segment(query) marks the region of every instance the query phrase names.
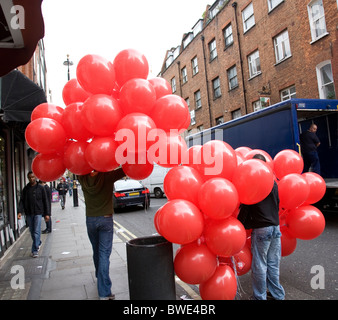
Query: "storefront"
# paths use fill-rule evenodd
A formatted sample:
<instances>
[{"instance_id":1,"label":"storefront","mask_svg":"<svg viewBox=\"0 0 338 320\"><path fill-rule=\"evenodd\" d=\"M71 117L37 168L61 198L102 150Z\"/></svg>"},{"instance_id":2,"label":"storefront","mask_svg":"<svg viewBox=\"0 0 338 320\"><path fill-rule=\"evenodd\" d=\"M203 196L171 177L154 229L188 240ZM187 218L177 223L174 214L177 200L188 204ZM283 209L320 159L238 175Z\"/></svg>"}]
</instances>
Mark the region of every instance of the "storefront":
<instances>
[{"instance_id":1,"label":"storefront","mask_svg":"<svg viewBox=\"0 0 338 320\"><path fill-rule=\"evenodd\" d=\"M28 181L26 175L31 168L32 161L35 156L35 152L30 148L25 141L25 130L30 120L31 112L37 105L46 101L46 97L44 91L29 79L17 70L14 70L7 75L0 78L0 100L1 104L0 113L0 257L3 256L4 252L13 244L20 235L26 226L25 216L20 220L17 219L17 207L20 199L20 195L23 188Z\"/></svg>"}]
</instances>

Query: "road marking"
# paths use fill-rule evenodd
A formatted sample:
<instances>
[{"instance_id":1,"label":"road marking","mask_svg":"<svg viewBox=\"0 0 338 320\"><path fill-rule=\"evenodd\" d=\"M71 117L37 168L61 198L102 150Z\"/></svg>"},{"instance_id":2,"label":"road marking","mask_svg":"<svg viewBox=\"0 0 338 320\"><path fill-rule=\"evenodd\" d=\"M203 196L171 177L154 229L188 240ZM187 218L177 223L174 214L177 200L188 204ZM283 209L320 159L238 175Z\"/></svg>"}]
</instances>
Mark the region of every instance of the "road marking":
<instances>
[{"instance_id":1,"label":"road marking","mask_svg":"<svg viewBox=\"0 0 338 320\"><path fill-rule=\"evenodd\" d=\"M116 233L119 235L123 236L127 241L137 238L137 236L132 233L120 224L118 222L114 221L115 226L114 228ZM190 297L194 300L201 300L201 297L187 284L182 281L176 276L175 277L175 282L187 292ZM127 233L128 235L124 234Z\"/></svg>"}]
</instances>

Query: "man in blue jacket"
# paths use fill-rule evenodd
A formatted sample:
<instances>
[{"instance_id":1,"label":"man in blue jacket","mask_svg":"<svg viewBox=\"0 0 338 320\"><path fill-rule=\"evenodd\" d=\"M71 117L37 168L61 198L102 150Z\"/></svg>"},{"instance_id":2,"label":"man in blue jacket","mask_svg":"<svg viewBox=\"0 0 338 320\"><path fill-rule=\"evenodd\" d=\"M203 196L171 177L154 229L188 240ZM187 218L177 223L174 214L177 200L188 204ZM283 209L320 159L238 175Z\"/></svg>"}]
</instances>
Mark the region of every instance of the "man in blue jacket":
<instances>
[{"instance_id":1,"label":"man in blue jacket","mask_svg":"<svg viewBox=\"0 0 338 320\"><path fill-rule=\"evenodd\" d=\"M44 188L42 185L37 183L37 179L31 170L27 175L29 182L23 189L18 209L18 217L20 220L22 213L25 213L31 235L33 241L32 246L32 252L31 256L35 258L38 257L38 252L40 248L41 242L41 219L43 215L46 222L50 217L50 209L49 209L47 196Z\"/></svg>"}]
</instances>

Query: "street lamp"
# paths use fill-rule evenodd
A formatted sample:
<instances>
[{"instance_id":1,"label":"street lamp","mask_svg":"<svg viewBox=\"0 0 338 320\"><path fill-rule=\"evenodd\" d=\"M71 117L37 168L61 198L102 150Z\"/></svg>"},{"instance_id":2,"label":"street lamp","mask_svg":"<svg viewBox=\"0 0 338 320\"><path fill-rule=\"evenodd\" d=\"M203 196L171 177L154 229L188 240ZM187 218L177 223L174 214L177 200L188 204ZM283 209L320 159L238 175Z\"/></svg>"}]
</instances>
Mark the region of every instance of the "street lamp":
<instances>
[{"instance_id":1,"label":"street lamp","mask_svg":"<svg viewBox=\"0 0 338 320\"><path fill-rule=\"evenodd\" d=\"M73 205L74 207L78 207L78 196L77 183L75 174L73 174ZM70 66L74 65L73 64L73 62L69 60L69 54L67 54L67 60L63 62L63 65L67 66L67 68L68 82L70 79Z\"/></svg>"},{"instance_id":2,"label":"street lamp","mask_svg":"<svg viewBox=\"0 0 338 320\"><path fill-rule=\"evenodd\" d=\"M63 66L64 65L68 67L68 74L67 72L68 76L68 82L70 79L70 66L74 65L73 64L73 62L69 60L69 54L67 54L67 60L63 62Z\"/></svg>"}]
</instances>

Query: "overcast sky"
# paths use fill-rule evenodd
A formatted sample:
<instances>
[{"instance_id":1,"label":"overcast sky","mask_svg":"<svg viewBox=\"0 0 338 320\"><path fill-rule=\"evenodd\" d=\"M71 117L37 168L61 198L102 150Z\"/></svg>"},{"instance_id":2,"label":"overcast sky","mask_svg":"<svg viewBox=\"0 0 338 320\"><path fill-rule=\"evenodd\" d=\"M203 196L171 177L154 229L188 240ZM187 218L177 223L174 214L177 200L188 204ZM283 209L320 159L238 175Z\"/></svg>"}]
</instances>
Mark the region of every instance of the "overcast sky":
<instances>
[{"instance_id":1,"label":"overcast sky","mask_svg":"<svg viewBox=\"0 0 338 320\"><path fill-rule=\"evenodd\" d=\"M71 68L71 78L76 78L76 66L79 60L87 54L98 54L113 62L115 55L125 49L132 48L142 52L146 57L149 63L151 73L149 77L154 77L159 73L165 57L166 50L179 45L184 33L189 32L197 21L201 18L208 4L213 4L215 0L172 0L168 1L158 0L131 0L127 1L107 0L43 0L42 8L45 24L45 35L44 39L46 54L48 84L52 92L53 102L63 107L62 90L67 81L67 67L62 64L70 54L70 60L75 63Z\"/></svg>"}]
</instances>

